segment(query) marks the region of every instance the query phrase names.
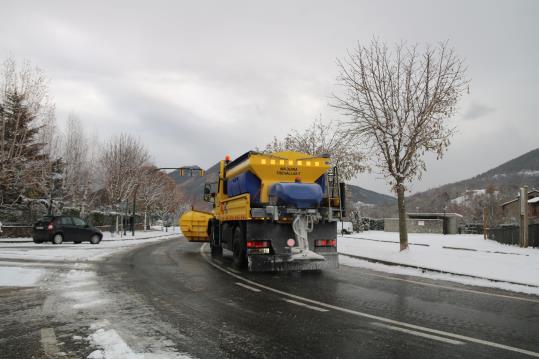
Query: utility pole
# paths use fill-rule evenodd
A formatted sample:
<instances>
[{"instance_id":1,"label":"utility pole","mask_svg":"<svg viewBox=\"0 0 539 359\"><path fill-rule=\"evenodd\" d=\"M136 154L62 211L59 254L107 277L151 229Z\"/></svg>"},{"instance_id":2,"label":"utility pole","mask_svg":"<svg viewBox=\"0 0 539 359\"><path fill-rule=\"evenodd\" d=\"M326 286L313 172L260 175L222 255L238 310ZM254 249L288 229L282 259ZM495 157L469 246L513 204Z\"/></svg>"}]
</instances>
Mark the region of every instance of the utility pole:
<instances>
[{"instance_id":1,"label":"utility pole","mask_svg":"<svg viewBox=\"0 0 539 359\"><path fill-rule=\"evenodd\" d=\"M487 237L487 218L488 216L487 209L485 206L483 209L483 230L484 238L486 241Z\"/></svg>"},{"instance_id":2,"label":"utility pole","mask_svg":"<svg viewBox=\"0 0 539 359\"><path fill-rule=\"evenodd\" d=\"M520 189L520 246L526 248L528 247L528 188L529 187L525 186Z\"/></svg>"},{"instance_id":3,"label":"utility pole","mask_svg":"<svg viewBox=\"0 0 539 359\"><path fill-rule=\"evenodd\" d=\"M125 206L125 216L123 222L123 235L126 236L127 227L126 223L127 225L126 221L128 217L128 208L129 204L128 203L128 199L126 199Z\"/></svg>"},{"instance_id":4,"label":"utility pole","mask_svg":"<svg viewBox=\"0 0 539 359\"><path fill-rule=\"evenodd\" d=\"M136 204L136 199L138 187L139 185L137 184L134 190L133 200L133 204L132 223L131 227L132 231L132 235L134 238L135 234L135 222Z\"/></svg>"},{"instance_id":5,"label":"utility pole","mask_svg":"<svg viewBox=\"0 0 539 359\"><path fill-rule=\"evenodd\" d=\"M52 187L50 193L49 206L48 211L48 215L51 216L53 215L52 206L53 208L53 195L52 190L53 192Z\"/></svg>"}]
</instances>

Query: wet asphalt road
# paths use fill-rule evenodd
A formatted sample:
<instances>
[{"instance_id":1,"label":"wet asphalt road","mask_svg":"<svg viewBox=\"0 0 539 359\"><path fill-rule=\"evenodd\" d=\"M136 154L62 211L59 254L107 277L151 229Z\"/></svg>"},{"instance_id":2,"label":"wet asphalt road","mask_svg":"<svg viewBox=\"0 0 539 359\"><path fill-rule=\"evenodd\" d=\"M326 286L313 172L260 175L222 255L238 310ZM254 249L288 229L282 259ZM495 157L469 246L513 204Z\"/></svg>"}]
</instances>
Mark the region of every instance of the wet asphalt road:
<instances>
[{"instance_id":1,"label":"wet asphalt road","mask_svg":"<svg viewBox=\"0 0 539 359\"><path fill-rule=\"evenodd\" d=\"M144 307L151 308L153 315L170 328L167 335L179 351L201 358L408 358L529 358L539 354L539 298L498 290L464 286L452 283L387 274L342 266L339 270L308 273L281 273L275 274L236 272L231 267L231 258L227 256L216 262L201 254L201 244L175 239L146 246L112 257L99 267L98 276L110 292L136 298Z\"/></svg>"}]
</instances>

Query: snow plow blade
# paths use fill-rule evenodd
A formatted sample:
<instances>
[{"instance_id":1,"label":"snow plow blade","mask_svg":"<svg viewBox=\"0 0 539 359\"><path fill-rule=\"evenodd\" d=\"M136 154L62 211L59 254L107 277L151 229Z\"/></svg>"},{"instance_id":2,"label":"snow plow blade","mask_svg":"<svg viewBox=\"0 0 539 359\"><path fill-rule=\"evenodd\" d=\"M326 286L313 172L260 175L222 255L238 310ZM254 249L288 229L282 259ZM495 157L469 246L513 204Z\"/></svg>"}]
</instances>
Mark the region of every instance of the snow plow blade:
<instances>
[{"instance_id":1,"label":"snow plow blade","mask_svg":"<svg viewBox=\"0 0 539 359\"><path fill-rule=\"evenodd\" d=\"M206 212L200 211L192 210L185 213L180 217L179 224L182 232L184 236L188 241L193 242L209 242L208 231L208 223L210 219L215 217L211 214Z\"/></svg>"},{"instance_id":2,"label":"snow plow blade","mask_svg":"<svg viewBox=\"0 0 539 359\"><path fill-rule=\"evenodd\" d=\"M290 271L304 271L313 270L334 269L338 268L338 253L334 252L328 253L315 253L323 258L299 258L295 255L283 254L285 255L248 255L248 267L249 271L254 272Z\"/></svg>"}]
</instances>

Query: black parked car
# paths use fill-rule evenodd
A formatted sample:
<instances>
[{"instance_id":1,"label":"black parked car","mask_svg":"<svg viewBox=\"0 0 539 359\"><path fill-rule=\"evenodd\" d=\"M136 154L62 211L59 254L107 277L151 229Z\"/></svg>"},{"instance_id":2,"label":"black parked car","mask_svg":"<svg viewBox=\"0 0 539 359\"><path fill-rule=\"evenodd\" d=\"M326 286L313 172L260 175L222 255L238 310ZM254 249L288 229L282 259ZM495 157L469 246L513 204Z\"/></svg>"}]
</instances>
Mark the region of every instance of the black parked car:
<instances>
[{"instance_id":1,"label":"black parked car","mask_svg":"<svg viewBox=\"0 0 539 359\"><path fill-rule=\"evenodd\" d=\"M102 232L98 229L89 225L83 220L77 217L65 216L45 216L35 224L33 228L33 239L35 243L40 243L49 241L55 244L60 244L65 241L72 241L75 243L80 243L84 241L88 241L93 244L98 244L102 238Z\"/></svg>"}]
</instances>

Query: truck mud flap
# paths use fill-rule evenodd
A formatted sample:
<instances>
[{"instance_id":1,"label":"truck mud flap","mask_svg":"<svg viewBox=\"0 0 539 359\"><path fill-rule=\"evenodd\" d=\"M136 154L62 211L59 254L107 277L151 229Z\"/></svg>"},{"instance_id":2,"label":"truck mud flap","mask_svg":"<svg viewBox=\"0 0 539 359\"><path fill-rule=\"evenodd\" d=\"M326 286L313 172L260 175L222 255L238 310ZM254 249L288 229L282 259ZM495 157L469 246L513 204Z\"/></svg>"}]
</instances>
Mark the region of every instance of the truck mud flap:
<instances>
[{"instance_id":1,"label":"truck mud flap","mask_svg":"<svg viewBox=\"0 0 539 359\"><path fill-rule=\"evenodd\" d=\"M325 260L323 261L290 261L290 256L288 255L281 256L277 255L248 255L248 269L252 272L286 271L302 271L315 270L334 269L338 268L338 253L318 253L324 256Z\"/></svg>"}]
</instances>

